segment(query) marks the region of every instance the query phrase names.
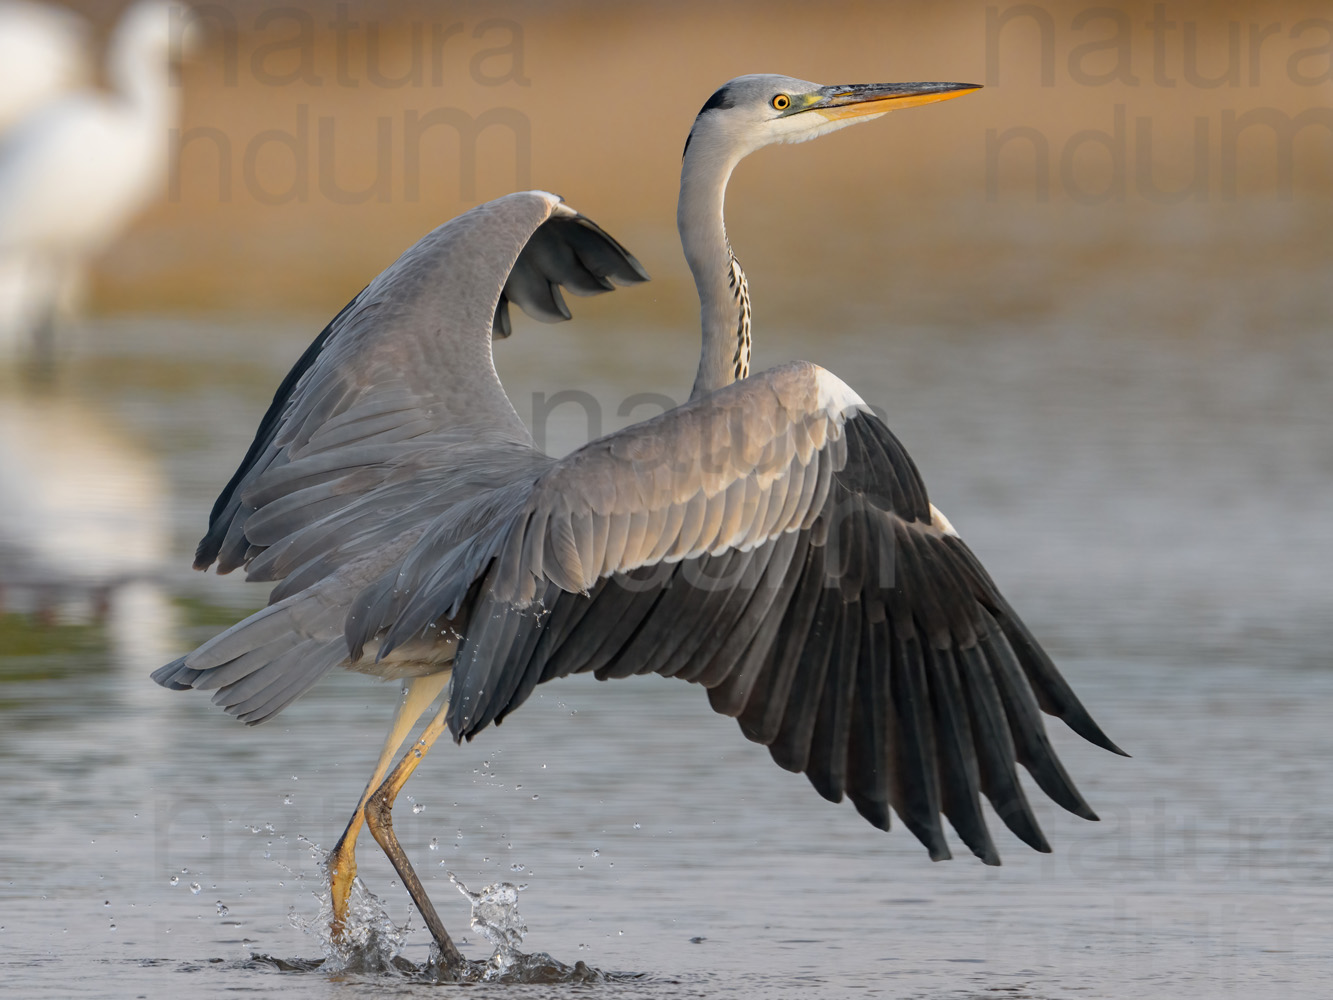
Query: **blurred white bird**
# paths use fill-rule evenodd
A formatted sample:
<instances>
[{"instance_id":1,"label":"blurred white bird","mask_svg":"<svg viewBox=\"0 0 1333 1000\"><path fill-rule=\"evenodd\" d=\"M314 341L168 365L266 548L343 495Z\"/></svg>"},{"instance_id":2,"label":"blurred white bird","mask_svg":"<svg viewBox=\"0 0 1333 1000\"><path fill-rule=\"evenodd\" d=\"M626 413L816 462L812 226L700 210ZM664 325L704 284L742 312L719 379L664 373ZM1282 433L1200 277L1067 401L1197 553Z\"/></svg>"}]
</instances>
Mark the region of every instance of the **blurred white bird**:
<instances>
[{"instance_id":1,"label":"blurred white bird","mask_svg":"<svg viewBox=\"0 0 1333 1000\"><path fill-rule=\"evenodd\" d=\"M168 131L177 119L179 94L168 78L171 53L171 6L160 0L147 0L130 8L119 21L108 47L107 77L115 90L77 92L30 113L0 141L0 340L18 344L26 332L34 336L37 354L49 356L56 312L77 287L85 261L105 249L161 188L168 164Z\"/></svg>"},{"instance_id":2,"label":"blurred white bird","mask_svg":"<svg viewBox=\"0 0 1333 1000\"><path fill-rule=\"evenodd\" d=\"M70 10L19 0L0 1L0 135L37 108L68 91L86 85L89 79L88 26L83 19Z\"/></svg>"}]
</instances>

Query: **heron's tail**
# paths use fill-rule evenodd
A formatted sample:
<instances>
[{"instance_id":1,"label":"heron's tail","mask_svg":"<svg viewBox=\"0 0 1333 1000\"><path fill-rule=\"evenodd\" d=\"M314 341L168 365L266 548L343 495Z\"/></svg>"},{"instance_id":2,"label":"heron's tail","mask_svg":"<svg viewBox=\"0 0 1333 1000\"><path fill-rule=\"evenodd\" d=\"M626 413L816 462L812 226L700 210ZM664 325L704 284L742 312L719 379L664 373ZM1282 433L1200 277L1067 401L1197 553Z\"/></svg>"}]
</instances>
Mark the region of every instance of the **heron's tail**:
<instances>
[{"instance_id":1,"label":"heron's tail","mask_svg":"<svg viewBox=\"0 0 1333 1000\"><path fill-rule=\"evenodd\" d=\"M191 653L155 670L151 679L172 690L214 690L213 702L250 725L267 720L295 700L331 669L348 658L340 614L319 600L317 592L305 591L252 614Z\"/></svg>"}]
</instances>

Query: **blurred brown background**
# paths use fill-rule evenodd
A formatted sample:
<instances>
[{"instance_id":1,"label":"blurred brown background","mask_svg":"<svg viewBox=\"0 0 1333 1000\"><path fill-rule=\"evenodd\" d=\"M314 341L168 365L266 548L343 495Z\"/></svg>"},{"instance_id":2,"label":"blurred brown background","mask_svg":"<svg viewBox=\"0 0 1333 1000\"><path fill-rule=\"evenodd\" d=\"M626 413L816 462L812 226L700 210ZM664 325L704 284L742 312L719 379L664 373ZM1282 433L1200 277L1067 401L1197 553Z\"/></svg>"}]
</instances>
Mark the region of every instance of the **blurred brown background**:
<instances>
[{"instance_id":1,"label":"blurred brown background","mask_svg":"<svg viewBox=\"0 0 1333 1000\"><path fill-rule=\"evenodd\" d=\"M1080 4L865 3L826 5L767 3L333 3L199 5L195 9L206 38L182 71L183 119L171 188L97 269L94 302L99 309L331 313L424 231L480 201L529 185L556 191L625 241L657 279L644 293L598 300L595 315L689 327L696 321L693 291L674 234L674 207L682 142L701 103L725 80L745 72L781 72L823 82L947 79L986 83L986 90L950 104L905 112L818 143L757 155L737 170L728 207L732 241L750 273L760 331L766 317L825 323L1049 319L1071 301L1179 336L1221 323L1255 329L1330 315L1324 277L1333 258L1333 12L1323 2ZM74 3L103 28L114 22L120 3Z\"/></svg>"}]
</instances>

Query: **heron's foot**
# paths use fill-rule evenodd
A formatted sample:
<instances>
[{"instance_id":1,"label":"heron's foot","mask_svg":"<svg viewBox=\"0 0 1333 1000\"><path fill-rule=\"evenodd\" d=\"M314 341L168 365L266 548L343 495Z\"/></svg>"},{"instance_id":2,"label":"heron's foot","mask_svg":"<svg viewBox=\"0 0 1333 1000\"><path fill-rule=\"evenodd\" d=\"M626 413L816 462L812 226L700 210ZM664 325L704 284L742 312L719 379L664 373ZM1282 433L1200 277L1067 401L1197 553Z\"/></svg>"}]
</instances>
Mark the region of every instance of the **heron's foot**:
<instances>
[{"instance_id":1,"label":"heron's foot","mask_svg":"<svg viewBox=\"0 0 1333 1000\"><path fill-rule=\"evenodd\" d=\"M338 944L344 941L347 925L351 892L357 875L354 848L341 839L328 856L325 862L325 868L329 878L332 916L330 927L333 943Z\"/></svg>"}]
</instances>

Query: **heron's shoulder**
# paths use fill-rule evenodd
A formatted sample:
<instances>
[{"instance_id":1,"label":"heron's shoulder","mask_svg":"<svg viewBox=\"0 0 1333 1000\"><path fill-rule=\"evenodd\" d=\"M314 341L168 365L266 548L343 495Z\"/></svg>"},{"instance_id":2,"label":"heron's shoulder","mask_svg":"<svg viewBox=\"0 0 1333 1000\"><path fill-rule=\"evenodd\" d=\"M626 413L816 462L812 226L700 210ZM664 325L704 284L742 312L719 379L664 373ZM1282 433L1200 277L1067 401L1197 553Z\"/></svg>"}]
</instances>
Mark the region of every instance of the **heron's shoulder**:
<instances>
[{"instance_id":1,"label":"heron's shoulder","mask_svg":"<svg viewBox=\"0 0 1333 1000\"><path fill-rule=\"evenodd\" d=\"M839 377L819 365L806 361L794 361L753 374L702 398L718 397L719 401L758 401L767 396L775 396L787 413L793 417L803 414L824 414L839 421L849 418L853 413L869 411L866 402Z\"/></svg>"},{"instance_id":2,"label":"heron's shoulder","mask_svg":"<svg viewBox=\"0 0 1333 1000\"><path fill-rule=\"evenodd\" d=\"M750 474L768 450L782 441L792 442L802 464L809 461L811 453L842 435L841 428L848 420L871 411L856 393L833 374L812 362L796 361L763 371L698 397L661 414L599 438L551 465L534 483L534 507L546 502L562 507L572 494L594 499L593 508L600 512L618 507L612 498L630 493L629 478L646 483L664 477L674 483L682 477L693 484L697 473L707 480L710 493L732 479Z\"/></svg>"}]
</instances>

